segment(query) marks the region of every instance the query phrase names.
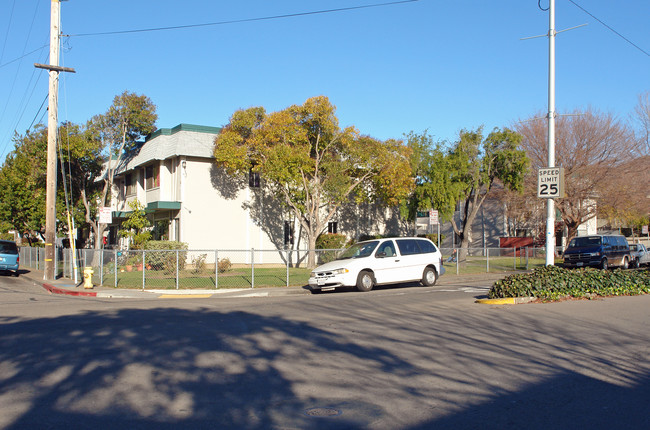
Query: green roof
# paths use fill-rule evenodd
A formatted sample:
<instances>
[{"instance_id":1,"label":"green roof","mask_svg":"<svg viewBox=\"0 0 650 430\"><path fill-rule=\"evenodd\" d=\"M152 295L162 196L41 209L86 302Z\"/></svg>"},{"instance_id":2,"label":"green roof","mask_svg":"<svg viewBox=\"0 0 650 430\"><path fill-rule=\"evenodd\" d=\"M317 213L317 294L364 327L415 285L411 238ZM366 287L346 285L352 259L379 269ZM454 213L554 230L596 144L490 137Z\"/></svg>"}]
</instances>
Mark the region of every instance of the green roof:
<instances>
[{"instance_id":1,"label":"green roof","mask_svg":"<svg viewBox=\"0 0 650 430\"><path fill-rule=\"evenodd\" d=\"M182 123L172 128L163 128L159 129L147 136L146 141L153 139L161 135L172 135L180 131L185 131L205 133L210 133L217 134L221 131L221 127L205 126Z\"/></svg>"}]
</instances>

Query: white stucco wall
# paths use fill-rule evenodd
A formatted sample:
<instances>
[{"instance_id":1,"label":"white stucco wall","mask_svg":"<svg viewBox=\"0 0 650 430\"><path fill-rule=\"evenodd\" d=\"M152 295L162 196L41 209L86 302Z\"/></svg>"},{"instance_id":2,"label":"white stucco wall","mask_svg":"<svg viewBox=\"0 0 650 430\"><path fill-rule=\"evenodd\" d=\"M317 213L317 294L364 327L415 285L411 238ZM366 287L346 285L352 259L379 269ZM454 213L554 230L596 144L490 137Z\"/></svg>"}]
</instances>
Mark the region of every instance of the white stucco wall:
<instances>
[{"instance_id":1,"label":"white stucco wall","mask_svg":"<svg viewBox=\"0 0 650 430\"><path fill-rule=\"evenodd\" d=\"M224 198L218 191L212 183L211 172L213 165L205 160L187 159L184 167L180 169L181 185L180 240L188 244L191 249L248 250L252 248L266 250L272 250L276 249L268 235L252 217L250 211L244 207L244 203L250 201L250 189L246 187L242 190L232 199ZM266 255L271 255L264 253L254 258L256 262L263 263ZM250 256L248 253L245 257L245 262L249 262Z\"/></svg>"}]
</instances>

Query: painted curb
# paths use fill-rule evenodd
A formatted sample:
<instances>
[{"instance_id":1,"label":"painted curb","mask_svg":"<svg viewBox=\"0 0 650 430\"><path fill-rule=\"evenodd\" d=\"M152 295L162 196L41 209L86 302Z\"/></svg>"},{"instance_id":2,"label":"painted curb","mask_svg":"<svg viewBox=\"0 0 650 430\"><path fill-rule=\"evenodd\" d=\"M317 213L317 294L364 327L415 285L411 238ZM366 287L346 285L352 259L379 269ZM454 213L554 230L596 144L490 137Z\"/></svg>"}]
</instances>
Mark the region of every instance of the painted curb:
<instances>
[{"instance_id":1,"label":"painted curb","mask_svg":"<svg viewBox=\"0 0 650 430\"><path fill-rule=\"evenodd\" d=\"M59 288L49 284L43 283L43 287L51 293L54 294L60 294L74 296L97 297L97 292L79 291L72 291L65 289Z\"/></svg>"},{"instance_id":2,"label":"painted curb","mask_svg":"<svg viewBox=\"0 0 650 430\"><path fill-rule=\"evenodd\" d=\"M537 299L534 297L517 297L515 298L509 298L487 299L479 299L474 302L480 304L501 305L511 305L518 304L529 303Z\"/></svg>"}]
</instances>

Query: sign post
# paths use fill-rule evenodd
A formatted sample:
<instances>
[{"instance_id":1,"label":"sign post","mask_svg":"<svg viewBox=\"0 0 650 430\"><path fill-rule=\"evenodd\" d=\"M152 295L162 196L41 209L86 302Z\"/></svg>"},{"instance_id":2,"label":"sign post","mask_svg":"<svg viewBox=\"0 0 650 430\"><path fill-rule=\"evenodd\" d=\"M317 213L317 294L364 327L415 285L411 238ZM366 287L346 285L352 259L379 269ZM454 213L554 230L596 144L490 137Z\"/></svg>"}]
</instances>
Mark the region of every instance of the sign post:
<instances>
[{"instance_id":1,"label":"sign post","mask_svg":"<svg viewBox=\"0 0 650 430\"><path fill-rule=\"evenodd\" d=\"M430 210L429 211L429 225L431 226L435 224L437 225L437 243L439 249L440 247L440 232L439 215L438 210L434 210L432 209Z\"/></svg>"}]
</instances>

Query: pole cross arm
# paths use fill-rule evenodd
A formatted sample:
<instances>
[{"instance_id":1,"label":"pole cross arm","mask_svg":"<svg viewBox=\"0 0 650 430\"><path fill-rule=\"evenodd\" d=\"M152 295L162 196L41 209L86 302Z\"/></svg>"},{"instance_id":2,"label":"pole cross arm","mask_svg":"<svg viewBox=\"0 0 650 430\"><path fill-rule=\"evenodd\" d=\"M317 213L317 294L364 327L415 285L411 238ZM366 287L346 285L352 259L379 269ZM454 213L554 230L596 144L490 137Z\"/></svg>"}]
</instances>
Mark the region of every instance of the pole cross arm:
<instances>
[{"instance_id":1,"label":"pole cross arm","mask_svg":"<svg viewBox=\"0 0 650 430\"><path fill-rule=\"evenodd\" d=\"M76 73L76 70L72 68L50 65L41 64L37 63L34 63L34 67L44 69L51 71L63 72L67 72Z\"/></svg>"}]
</instances>

